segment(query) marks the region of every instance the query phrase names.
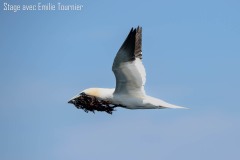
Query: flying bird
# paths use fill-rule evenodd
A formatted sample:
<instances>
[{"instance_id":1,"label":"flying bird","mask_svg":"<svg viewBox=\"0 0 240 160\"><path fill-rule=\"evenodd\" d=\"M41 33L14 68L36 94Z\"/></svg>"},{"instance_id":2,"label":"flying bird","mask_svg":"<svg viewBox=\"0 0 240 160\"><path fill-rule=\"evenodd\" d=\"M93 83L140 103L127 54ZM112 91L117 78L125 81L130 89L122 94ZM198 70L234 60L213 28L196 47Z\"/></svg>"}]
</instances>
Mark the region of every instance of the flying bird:
<instances>
[{"instance_id":1,"label":"flying bird","mask_svg":"<svg viewBox=\"0 0 240 160\"><path fill-rule=\"evenodd\" d=\"M128 109L154 109L177 108L186 108L180 106L174 105L166 102L160 99L156 98L150 96L145 93L144 87L146 80L146 74L144 66L142 62L142 27L139 27L131 29L127 37L117 53L113 62L112 69L116 79L116 88L89 88L84 90L77 95L70 99L68 102L74 104L77 108L82 109L87 112L90 111L104 111L111 114L115 107L122 107Z\"/></svg>"}]
</instances>

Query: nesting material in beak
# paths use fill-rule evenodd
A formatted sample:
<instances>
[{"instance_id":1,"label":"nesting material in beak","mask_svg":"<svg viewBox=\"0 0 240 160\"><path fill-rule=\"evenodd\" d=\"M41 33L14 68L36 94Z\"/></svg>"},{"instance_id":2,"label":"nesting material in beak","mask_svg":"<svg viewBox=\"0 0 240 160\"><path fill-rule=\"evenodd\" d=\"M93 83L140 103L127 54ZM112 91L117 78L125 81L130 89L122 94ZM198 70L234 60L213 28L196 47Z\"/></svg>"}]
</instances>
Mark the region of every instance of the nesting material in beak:
<instances>
[{"instance_id":1,"label":"nesting material in beak","mask_svg":"<svg viewBox=\"0 0 240 160\"><path fill-rule=\"evenodd\" d=\"M76 108L81 109L88 113L90 111L94 113L96 112L94 111L99 111L106 112L110 114L113 112L115 107L119 106L121 105L116 105L109 103L111 102L100 100L99 101L96 97L87 95L84 93L83 93L78 97L69 101L68 103L70 103L74 104Z\"/></svg>"}]
</instances>

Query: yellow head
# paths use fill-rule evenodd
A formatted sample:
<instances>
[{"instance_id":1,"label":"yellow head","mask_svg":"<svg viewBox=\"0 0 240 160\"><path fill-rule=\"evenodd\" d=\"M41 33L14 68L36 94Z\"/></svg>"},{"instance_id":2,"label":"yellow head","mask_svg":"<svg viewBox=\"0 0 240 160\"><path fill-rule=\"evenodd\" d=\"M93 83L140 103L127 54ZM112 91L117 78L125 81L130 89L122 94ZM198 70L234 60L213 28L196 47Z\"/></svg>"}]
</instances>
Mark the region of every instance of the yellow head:
<instances>
[{"instance_id":1,"label":"yellow head","mask_svg":"<svg viewBox=\"0 0 240 160\"><path fill-rule=\"evenodd\" d=\"M89 88L82 91L82 93L85 93L87 95L96 97L100 97L100 89L98 88Z\"/></svg>"}]
</instances>

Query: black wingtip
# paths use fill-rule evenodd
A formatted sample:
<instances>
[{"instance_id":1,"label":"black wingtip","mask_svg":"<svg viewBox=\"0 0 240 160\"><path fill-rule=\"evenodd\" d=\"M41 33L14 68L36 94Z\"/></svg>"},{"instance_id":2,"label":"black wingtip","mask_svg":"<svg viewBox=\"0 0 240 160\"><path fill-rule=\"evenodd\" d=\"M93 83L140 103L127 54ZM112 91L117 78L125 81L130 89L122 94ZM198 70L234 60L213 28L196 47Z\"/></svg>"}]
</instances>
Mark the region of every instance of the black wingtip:
<instances>
[{"instance_id":1,"label":"black wingtip","mask_svg":"<svg viewBox=\"0 0 240 160\"><path fill-rule=\"evenodd\" d=\"M142 27L138 25L136 28L132 27L129 34L128 35L124 43L125 45L128 44L129 49L132 48L131 51L132 55L133 53L131 60L135 60L135 58L139 58L142 59ZM129 47L130 46L132 47Z\"/></svg>"},{"instance_id":2,"label":"black wingtip","mask_svg":"<svg viewBox=\"0 0 240 160\"><path fill-rule=\"evenodd\" d=\"M130 31L130 33L132 33L134 29L133 26Z\"/></svg>"},{"instance_id":3,"label":"black wingtip","mask_svg":"<svg viewBox=\"0 0 240 160\"><path fill-rule=\"evenodd\" d=\"M132 27L127 37L120 48L114 60L114 64L112 65L116 66L120 64L120 62L124 62L133 61L137 58L143 59L142 58L142 27L138 26L139 27L135 28Z\"/></svg>"},{"instance_id":4,"label":"black wingtip","mask_svg":"<svg viewBox=\"0 0 240 160\"><path fill-rule=\"evenodd\" d=\"M136 29L135 40L135 46L134 55L137 59L138 58L142 59L142 27L138 26Z\"/></svg>"}]
</instances>

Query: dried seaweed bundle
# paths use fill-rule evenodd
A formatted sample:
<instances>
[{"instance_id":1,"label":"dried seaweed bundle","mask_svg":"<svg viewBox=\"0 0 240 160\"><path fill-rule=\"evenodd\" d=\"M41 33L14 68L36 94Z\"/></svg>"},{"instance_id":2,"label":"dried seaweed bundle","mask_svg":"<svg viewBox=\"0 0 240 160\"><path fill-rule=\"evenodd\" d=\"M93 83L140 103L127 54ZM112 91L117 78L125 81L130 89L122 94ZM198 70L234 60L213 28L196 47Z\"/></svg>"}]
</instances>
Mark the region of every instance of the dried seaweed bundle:
<instances>
[{"instance_id":1,"label":"dried seaweed bundle","mask_svg":"<svg viewBox=\"0 0 240 160\"><path fill-rule=\"evenodd\" d=\"M110 114L113 112L115 107L120 106L118 105L114 105L107 101L99 100L96 97L87 95L83 93L79 97L75 99L74 105L79 109L83 109L84 111L88 113L90 111L94 113L96 112L94 111L99 111L106 112Z\"/></svg>"}]
</instances>

